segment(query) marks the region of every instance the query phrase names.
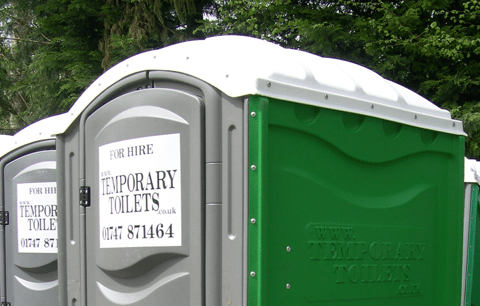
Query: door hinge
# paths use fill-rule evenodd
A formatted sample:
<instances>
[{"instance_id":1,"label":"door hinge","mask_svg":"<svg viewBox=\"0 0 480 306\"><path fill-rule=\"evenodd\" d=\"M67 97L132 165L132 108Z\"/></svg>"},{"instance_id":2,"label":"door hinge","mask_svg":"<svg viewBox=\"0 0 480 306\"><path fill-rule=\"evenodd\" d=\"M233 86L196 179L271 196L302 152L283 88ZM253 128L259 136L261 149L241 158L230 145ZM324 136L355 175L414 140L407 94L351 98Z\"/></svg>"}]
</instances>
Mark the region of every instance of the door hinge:
<instances>
[{"instance_id":1,"label":"door hinge","mask_svg":"<svg viewBox=\"0 0 480 306\"><path fill-rule=\"evenodd\" d=\"M9 225L9 212L7 211L0 211L0 225Z\"/></svg>"},{"instance_id":2,"label":"door hinge","mask_svg":"<svg viewBox=\"0 0 480 306\"><path fill-rule=\"evenodd\" d=\"M88 186L81 186L79 192L79 201L81 206L88 207L90 206L90 187Z\"/></svg>"}]
</instances>

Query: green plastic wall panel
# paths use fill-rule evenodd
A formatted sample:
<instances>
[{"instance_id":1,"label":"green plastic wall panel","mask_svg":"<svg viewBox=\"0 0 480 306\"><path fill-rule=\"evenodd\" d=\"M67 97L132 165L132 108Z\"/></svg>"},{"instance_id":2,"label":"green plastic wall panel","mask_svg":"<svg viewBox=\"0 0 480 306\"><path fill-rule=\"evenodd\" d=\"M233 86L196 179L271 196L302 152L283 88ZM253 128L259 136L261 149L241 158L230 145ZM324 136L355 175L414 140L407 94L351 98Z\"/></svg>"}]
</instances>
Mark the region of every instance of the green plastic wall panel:
<instances>
[{"instance_id":1,"label":"green plastic wall panel","mask_svg":"<svg viewBox=\"0 0 480 306\"><path fill-rule=\"evenodd\" d=\"M249 259L248 302L250 306L283 305L371 305L448 306L460 304L462 279L463 185L464 137L436 132L365 116L254 96L250 98L249 139Z\"/></svg>"},{"instance_id":2,"label":"green plastic wall panel","mask_svg":"<svg viewBox=\"0 0 480 306\"><path fill-rule=\"evenodd\" d=\"M473 276L471 306L480 306L480 249L478 249L480 246L480 223L478 211L479 207L477 202L476 226L475 229L475 248L476 250L474 258Z\"/></svg>"},{"instance_id":3,"label":"green plastic wall panel","mask_svg":"<svg viewBox=\"0 0 480 306\"><path fill-rule=\"evenodd\" d=\"M467 278L465 298L465 306L480 306L480 249L476 249L480 247L480 215L478 214L479 204L479 185L472 185L470 219L469 242L467 266Z\"/></svg>"}]
</instances>

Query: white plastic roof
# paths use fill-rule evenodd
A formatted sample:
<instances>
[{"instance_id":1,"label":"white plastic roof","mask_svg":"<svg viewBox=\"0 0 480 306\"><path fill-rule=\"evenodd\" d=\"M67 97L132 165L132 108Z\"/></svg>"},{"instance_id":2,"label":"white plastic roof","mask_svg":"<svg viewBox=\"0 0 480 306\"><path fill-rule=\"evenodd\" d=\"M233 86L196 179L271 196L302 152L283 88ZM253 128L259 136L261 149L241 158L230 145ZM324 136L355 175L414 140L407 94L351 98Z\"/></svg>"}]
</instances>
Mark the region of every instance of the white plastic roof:
<instances>
[{"instance_id":1,"label":"white plastic roof","mask_svg":"<svg viewBox=\"0 0 480 306\"><path fill-rule=\"evenodd\" d=\"M0 157L1 159L3 155L10 150L11 145L12 147L13 141L13 136L7 135L0 135Z\"/></svg>"},{"instance_id":2,"label":"white plastic roof","mask_svg":"<svg viewBox=\"0 0 480 306\"><path fill-rule=\"evenodd\" d=\"M18 132L13 136L11 136L10 144L11 145L2 152L0 148L0 156L4 155L16 149L28 144L43 140L51 139L55 139L55 135L62 133L70 123L70 116L67 114L62 114L60 115L52 116L36 122L26 127Z\"/></svg>"},{"instance_id":3,"label":"white plastic roof","mask_svg":"<svg viewBox=\"0 0 480 306\"><path fill-rule=\"evenodd\" d=\"M479 171L477 171L477 161L472 159L465 158L465 162L464 167L465 165L464 178L464 182L467 183L475 183L480 184L480 180ZM479 169L480 171L480 166Z\"/></svg>"},{"instance_id":4,"label":"white plastic roof","mask_svg":"<svg viewBox=\"0 0 480 306\"><path fill-rule=\"evenodd\" d=\"M257 39L240 36L220 36L202 40L185 42L134 56L116 65L102 75L86 90L69 111L71 123L77 118L89 104L103 91L116 82L129 75L146 70L160 70L178 72L199 78L217 88L229 96L234 97L257 95L355 113L381 118L423 128L459 135L465 135L461 121L452 120L449 112L439 108L424 98L410 90L387 80L367 68L345 61L317 56L306 52L282 48L278 45Z\"/></svg>"}]
</instances>

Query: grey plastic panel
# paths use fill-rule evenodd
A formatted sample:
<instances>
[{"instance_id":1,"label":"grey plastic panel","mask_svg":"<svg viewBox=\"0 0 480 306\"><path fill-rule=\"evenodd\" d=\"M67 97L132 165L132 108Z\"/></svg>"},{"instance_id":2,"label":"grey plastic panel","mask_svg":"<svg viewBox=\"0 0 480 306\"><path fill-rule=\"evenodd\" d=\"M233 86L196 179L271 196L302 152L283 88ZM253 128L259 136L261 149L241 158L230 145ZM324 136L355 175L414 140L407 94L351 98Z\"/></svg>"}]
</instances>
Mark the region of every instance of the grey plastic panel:
<instances>
[{"instance_id":1,"label":"grey plastic panel","mask_svg":"<svg viewBox=\"0 0 480 306\"><path fill-rule=\"evenodd\" d=\"M207 178L206 183L207 204L206 217L206 282L205 286L206 296L206 305L212 306L223 305L227 306L236 305L247 305L247 244L248 189L247 163L248 159L248 113L248 100L241 98L231 98L198 79L177 73L158 71L151 71L148 76L154 80L154 87L174 88L184 91L204 96L206 106L205 114Z\"/></svg>"},{"instance_id":2,"label":"grey plastic panel","mask_svg":"<svg viewBox=\"0 0 480 306\"><path fill-rule=\"evenodd\" d=\"M221 287L222 276L222 204L206 204L206 240L205 271L206 269L205 280L206 285L205 290L205 298L206 302L205 305L213 306L217 306L221 305L222 297L222 285Z\"/></svg>"},{"instance_id":3,"label":"grey plastic panel","mask_svg":"<svg viewBox=\"0 0 480 306\"><path fill-rule=\"evenodd\" d=\"M147 77L147 72L143 71L126 77L120 81L110 86L95 99L84 112L81 118L77 119L64 134L57 136L58 203L62 203L58 206L59 246L58 260L59 268L59 305L86 305L86 274L85 261L86 251L84 235L85 231L85 207L79 205L79 187L84 185L85 167L84 158L87 153L84 146L85 140L84 125L86 117L106 102L118 96L143 89L148 89L152 87L152 82Z\"/></svg>"},{"instance_id":4,"label":"grey plastic panel","mask_svg":"<svg viewBox=\"0 0 480 306\"><path fill-rule=\"evenodd\" d=\"M175 89L184 92L203 97L205 104L205 155L206 163L220 163L222 160L222 131L220 128L222 120L222 110L223 104L221 92L201 80L182 74L163 71L149 71L148 77L153 80L155 88L166 88Z\"/></svg>"},{"instance_id":5,"label":"grey plastic panel","mask_svg":"<svg viewBox=\"0 0 480 306\"><path fill-rule=\"evenodd\" d=\"M57 192L58 214L58 240L59 238L58 253L59 305L83 305L84 301L81 293L85 286L82 286L81 269L81 255L83 251L80 247L81 238L80 233L80 224L84 215L84 208L78 205L79 201L79 163L78 159L79 145L79 140L78 125L76 125L65 135L61 135L57 136Z\"/></svg>"},{"instance_id":6,"label":"grey plastic panel","mask_svg":"<svg viewBox=\"0 0 480 306\"><path fill-rule=\"evenodd\" d=\"M53 141L45 141L31 145L32 149L25 148L16 152L12 152L8 162L3 168L4 198L5 210L10 212L10 224L5 227L5 258L6 292L2 292L2 301L8 302L12 305L58 305L57 242L56 234L57 226L56 181L56 155Z\"/></svg>"},{"instance_id":7,"label":"grey plastic panel","mask_svg":"<svg viewBox=\"0 0 480 306\"><path fill-rule=\"evenodd\" d=\"M206 204L212 204L221 203L222 201L221 197L222 193L221 186L222 188L222 163L206 163L206 183L208 184L206 192Z\"/></svg>"},{"instance_id":8,"label":"grey plastic panel","mask_svg":"<svg viewBox=\"0 0 480 306\"><path fill-rule=\"evenodd\" d=\"M86 185L91 187L91 207L86 208L86 261L87 305L157 305L160 300L166 305L202 305L204 300L204 213L205 209L204 178L205 169L204 148L203 100L198 97L175 90L165 89L150 89L125 94L105 104L88 117L85 127L86 143ZM162 208L168 209L170 202L165 204L160 200L166 189L181 188L181 221L176 221L159 213ZM172 146L166 149L161 147L163 139L179 139L180 169L159 168L156 162L148 159L148 155L158 151L166 161L169 149L175 154L175 140L165 141ZM122 174L135 180L136 193L127 193L106 185L117 179L122 180ZM160 209L146 199L151 197L154 204L154 191L159 193ZM168 239L177 237L181 229L181 245L168 243ZM114 159L119 159L119 168L111 168ZM110 203L110 213L104 213L105 203ZM146 178L154 175L154 183L148 184ZM105 201L106 193L112 195L112 202ZM152 223L151 212L156 214L156 223ZM139 151L129 148L147 145ZM164 239L165 245L155 245L160 239ZM145 217L145 221L140 221L136 215ZM174 175L181 177L180 182L174 179ZM110 170L99 173L105 166ZM160 224L165 231L159 234ZM170 171L167 178L163 172ZM117 221L126 216L126 221Z\"/></svg>"},{"instance_id":9,"label":"grey plastic panel","mask_svg":"<svg viewBox=\"0 0 480 306\"><path fill-rule=\"evenodd\" d=\"M223 96L222 122L222 138L223 142L222 151L224 159L223 166L223 200L222 223L223 228L222 241L222 305L246 305L247 302L245 298L246 290L245 282L247 273L246 269L247 251L246 220L248 204L246 202L246 173L247 165L245 165L247 141L247 127L245 119L245 106L243 100Z\"/></svg>"},{"instance_id":10,"label":"grey plastic panel","mask_svg":"<svg viewBox=\"0 0 480 306\"><path fill-rule=\"evenodd\" d=\"M63 135L59 136L57 142L59 182L58 201L66 204L59 206L59 215L63 216L58 225L65 233L59 246L59 285L60 305L117 305L111 301L106 301L99 291L96 277L118 289L117 302L123 299L122 305L200 305L216 306L221 305L246 305L247 248L246 217L248 213L247 171L245 165L248 153L246 115L247 101L242 98L229 98L203 81L186 75L164 71L150 71L129 76L115 84L89 104L79 120ZM98 156L98 148L108 143L165 133L163 123L149 123L156 111L138 112L141 106L163 106L164 99L150 100L156 90L174 91L181 96L200 97L204 104L203 116L204 138L199 147L192 147L190 154L200 153L204 158L200 173L201 179L195 182L201 186L201 197L204 201L197 210L199 214L194 219L201 224L200 232L192 233L191 239L201 236L194 248L202 248L203 261L191 262L192 271L204 271L198 285L201 298L194 300L189 286L179 285L152 304L146 299L138 300L139 295L155 280L156 272L160 271L164 275L180 267L177 263L190 257L178 257L167 262L169 266L162 272L159 267L155 268L155 259L164 255L147 255L149 248L129 248L127 254L119 254L117 249L101 249L90 239L100 227L90 222L97 196L92 193L93 204L88 208L79 206L78 187L86 185L91 186L94 193L99 179L92 167L98 167ZM98 268L96 256L106 250L109 255L101 255L110 262L102 262L104 270ZM115 111L108 115L104 114L104 107L110 107L123 100L123 106L115 106ZM187 119L183 112L190 112L176 101L180 117ZM120 271L113 263L116 258L126 260ZM134 114L143 114L142 120L133 120ZM133 266L126 262L131 259L141 263ZM152 272L146 274L142 264L146 264ZM102 133L97 137L92 129ZM171 302L175 298L188 300ZM190 228L198 226L194 222ZM190 210L191 217L195 212ZM148 88L152 83L153 89Z\"/></svg>"}]
</instances>

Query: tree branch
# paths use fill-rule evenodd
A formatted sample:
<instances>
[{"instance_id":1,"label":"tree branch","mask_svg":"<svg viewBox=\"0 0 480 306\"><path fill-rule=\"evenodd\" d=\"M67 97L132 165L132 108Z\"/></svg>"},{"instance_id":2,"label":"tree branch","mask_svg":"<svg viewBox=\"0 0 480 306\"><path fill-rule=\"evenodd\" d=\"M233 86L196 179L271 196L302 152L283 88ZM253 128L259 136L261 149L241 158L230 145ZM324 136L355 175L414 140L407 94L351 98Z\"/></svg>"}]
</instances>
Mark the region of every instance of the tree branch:
<instances>
[{"instance_id":1,"label":"tree branch","mask_svg":"<svg viewBox=\"0 0 480 306\"><path fill-rule=\"evenodd\" d=\"M27 39L18 38L8 37L0 37L1 40L5 40L22 41L29 42L33 43L49 45L51 43L49 42L45 42L33 40Z\"/></svg>"}]
</instances>

